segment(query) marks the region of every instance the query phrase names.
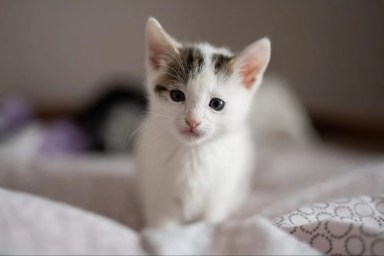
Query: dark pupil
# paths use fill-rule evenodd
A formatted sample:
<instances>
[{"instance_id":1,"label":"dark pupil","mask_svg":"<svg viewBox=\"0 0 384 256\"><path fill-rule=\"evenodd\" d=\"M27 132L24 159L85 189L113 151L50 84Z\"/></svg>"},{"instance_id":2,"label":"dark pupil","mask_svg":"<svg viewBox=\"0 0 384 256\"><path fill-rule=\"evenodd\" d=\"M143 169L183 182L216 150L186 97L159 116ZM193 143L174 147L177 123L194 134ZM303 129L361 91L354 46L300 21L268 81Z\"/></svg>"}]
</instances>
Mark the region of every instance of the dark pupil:
<instances>
[{"instance_id":1,"label":"dark pupil","mask_svg":"<svg viewBox=\"0 0 384 256\"><path fill-rule=\"evenodd\" d=\"M209 105L212 109L219 111L223 109L225 104L223 100L217 98L213 98L215 99L212 99Z\"/></svg>"},{"instance_id":2,"label":"dark pupil","mask_svg":"<svg viewBox=\"0 0 384 256\"><path fill-rule=\"evenodd\" d=\"M180 102L185 100L185 96L183 92L179 90L172 90L170 93L171 99L176 102Z\"/></svg>"}]
</instances>

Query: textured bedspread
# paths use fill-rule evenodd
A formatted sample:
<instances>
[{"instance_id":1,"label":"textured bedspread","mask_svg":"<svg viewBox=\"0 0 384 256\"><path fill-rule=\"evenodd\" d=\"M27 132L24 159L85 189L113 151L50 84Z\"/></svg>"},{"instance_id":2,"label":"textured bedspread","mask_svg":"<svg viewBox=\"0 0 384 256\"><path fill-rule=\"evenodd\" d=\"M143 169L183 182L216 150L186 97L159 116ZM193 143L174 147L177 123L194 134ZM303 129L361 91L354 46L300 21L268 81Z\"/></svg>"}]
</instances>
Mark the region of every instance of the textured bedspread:
<instances>
[{"instance_id":1,"label":"textured bedspread","mask_svg":"<svg viewBox=\"0 0 384 256\"><path fill-rule=\"evenodd\" d=\"M166 254L311 254L377 255L384 253L384 162L382 157L366 156L323 147L298 148L289 146L280 146L261 150L258 155L259 163L253 182L253 191L246 203L228 221L216 226L200 223L174 230L160 231L146 230L140 233L141 219L135 189L135 165L132 158L124 156L105 157L99 156L83 156L50 158L22 157L9 150L3 150L0 156L0 191L0 254L146 254L148 248L142 246L141 237L155 237L159 242L156 246L156 251Z\"/></svg>"}]
</instances>

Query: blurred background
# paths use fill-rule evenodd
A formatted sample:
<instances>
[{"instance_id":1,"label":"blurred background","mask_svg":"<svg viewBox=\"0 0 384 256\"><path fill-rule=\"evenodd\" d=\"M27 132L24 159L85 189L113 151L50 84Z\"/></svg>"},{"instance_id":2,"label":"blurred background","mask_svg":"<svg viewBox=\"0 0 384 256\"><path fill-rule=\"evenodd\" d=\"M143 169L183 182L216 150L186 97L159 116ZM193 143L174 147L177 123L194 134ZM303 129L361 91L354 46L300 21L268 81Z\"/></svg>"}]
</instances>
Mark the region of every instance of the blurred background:
<instances>
[{"instance_id":1,"label":"blurred background","mask_svg":"<svg viewBox=\"0 0 384 256\"><path fill-rule=\"evenodd\" d=\"M342 173L349 178L357 166L370 166L384 157L384 1L348 0L234 1L182 1L176 0L98 1L0 0L0 187L30 193L73 205L111 218L133 228L140 228L140 216L134 178L136 171L132 150L137 129L146 107L144 88L144 30L148 16L156 17L170 34L182 41L206 41L238 51L263 36L268 36L272 42L272 58L266 77L277 77L293 90L305 108L320 140L311 141L305 148L288 145L265 150L261 146L258 155L255 200L260 199L259 209L267 208L275 202L300 202L288 199L302 196L306 198L308 191L320 191L318 184ZM292 127L283 114L255 119L261 127L271 119L279 121L279 128L288 130ZM271 112L277 108L289 110L293 105L286 102L261 101L260 105ZM381 183L373 175L370 182L360 182L373 189ZM350 190L343 190L344 183L335 191L344 191L349 197L359 186L352 185ZM298 131L295 138L299 141L304 133ZM363 176L368 174L368 168L362 168ZM342 195L331 191L330 196ZM264 88L273 88L266 83ZM270 131L267 124L265 131Z\"/></svg>"},{"instance_id":2,"label":"blurred background","mask_svg":"<svg viewBox=\"0 0 384 256\"><path fill-rule=\"evenodd\" d=\"M105 124L111 116L118 120L125 108L114 108L111 115L111 105L129 105L129 114L135 117L145 108L142 92L144 77L144 29L147 18L152 15L159 20L169 33L184 41L207 41L220 46L227 46L236 51L263 36L268 36L272 42L272 60L267 74L277 74L288 82L302 101L321 137L333 143L365 150L384 151L384 1L345 0L337 1L328 0L316 1L297 0L287 1L179 1L175 0L143 1L12 1L0 0L0 76L2 140L6 141L16 131L37 120L44 125L44 150L80 151L90 147L101 149L118 147L105 145ZM118 128L113 125L108 134L114 133ZM121 141L114 137L107 141Z\"/></svg>"}]
</instances>

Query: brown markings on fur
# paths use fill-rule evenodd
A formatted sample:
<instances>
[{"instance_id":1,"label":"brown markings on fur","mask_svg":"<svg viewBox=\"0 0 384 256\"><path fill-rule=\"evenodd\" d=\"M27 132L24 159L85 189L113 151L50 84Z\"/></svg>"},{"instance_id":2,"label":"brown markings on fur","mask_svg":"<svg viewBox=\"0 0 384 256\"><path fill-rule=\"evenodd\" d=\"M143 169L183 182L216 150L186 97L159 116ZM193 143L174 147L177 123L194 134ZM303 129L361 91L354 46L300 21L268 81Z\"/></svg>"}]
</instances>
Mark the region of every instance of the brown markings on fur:
<instances>
[{"instance_id":1,"label":"brown markings on fur","mask_svg":"<svg viewBox=\"0 0 384 256\"><path fill-rule=\"evenodd\" d=\"M160 77L156 82L154 90L157 95L161 98L167 100L169 96L170 91L174 90L179 89L179 87L176 83L161 79L165 77Z\"/></svg>"},{"instance_id":2,"label":"brown markings on fur","mask_svg":"<svg viewBox=\"0 0 384 256\"><path fill-rule=\"evenodd\" d=\"M167 66L168 66L164 75L166 80L167 80L183 84L186 84L189 80L197 75L201 71L204 64L204 59L203 55L199 49L194 47L186 47L178 49L178 54L170 55L170 60Z\"/></svg>"},{"instance_id":3,"label":"brown markings on fur","mask_svg":"<svg viewBox=\"0 0 384 256\"><path fill-rule=\"evenodd\" d=\"M167 56L170 60L165 71L155 82L155 92L162 98L167 99L171 90L179 89L180 86L185 86L189 80L194 78L203 68L205 61L202 52L197 47L185 47L178 49L178 53ZM232 71L233 61L234 57L221 54L212 54L211 61L216 75L220 74L228 77Z\"/></svg>"},{"instance_id":4,"label":"brown markings on fur","mask_svg":"<svg viewBox=\"0 0 384 256\"><path fill-rule=\"evenodd\" d=\"M183 82L186 83L192 78L194 77L201 71L204 64L204 59L203 55L200 50L200 49L193 47L188 47L184 48L180 49L179 59L182 64L184 68L183 78ZM181 66L176 62L174 66Z\"/></svg>"},{"instance_id":5,"label":"brown markings on fur","mask_svg":"<svg viewBox=\"0 0 384 256\"><path fill-rule=\"evenodd\" d=\"M171 90L177 89L181 86L185 86L189 80L196 76L202 69L204 64L204 59L203 55L199 49L194 47L183 47L185 48L180 48L177 54L171 55L168 56L170 60L165 71L155 82L155 91L160 97L165 98L167 93L168 95Z\"/></svg>"},{"instance_id":6,"label":"brown markings on fur","mask_svg":"<svg viewBox=\"0 0 384 256\"><path fill-rule=\"evenodd\" d=\"M215 74L219 74L219 73L224 75L227 76L231 73L232 69L232 63L233 57L228 56L221 54L213 54L212 57L212 62L214 66L214 72Z\"/></svg>"}]
</instances>

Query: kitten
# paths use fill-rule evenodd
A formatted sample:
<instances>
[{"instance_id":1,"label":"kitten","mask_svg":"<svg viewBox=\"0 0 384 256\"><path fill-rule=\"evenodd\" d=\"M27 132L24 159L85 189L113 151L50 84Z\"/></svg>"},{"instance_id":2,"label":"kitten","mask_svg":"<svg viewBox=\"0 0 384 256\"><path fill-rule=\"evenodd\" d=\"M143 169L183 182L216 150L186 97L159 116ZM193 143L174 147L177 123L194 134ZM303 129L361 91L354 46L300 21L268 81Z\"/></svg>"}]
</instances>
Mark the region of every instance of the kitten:
<instances>
[{"instance_id":1,"label":"kitten","mask_svg":"<svg viewBox=\"0 0 384 256\"><path fill-rule=\"evenodd\" d=\"M198 221L219 222L227 218L240 204L247 195L255 154L246 122L252 99L261 83L270 58L270 41L265 38L258 40L239 53L235 55L225 48L217 48L206 43L192 44L182 44L169 35L154 18L148 18L146 30L146 50L147 90L149 101L149 112L143 124L138 145L138 161L140 172L139 176L146 226L157 228L187 224Z\"/></svg>"}]
</instances>

